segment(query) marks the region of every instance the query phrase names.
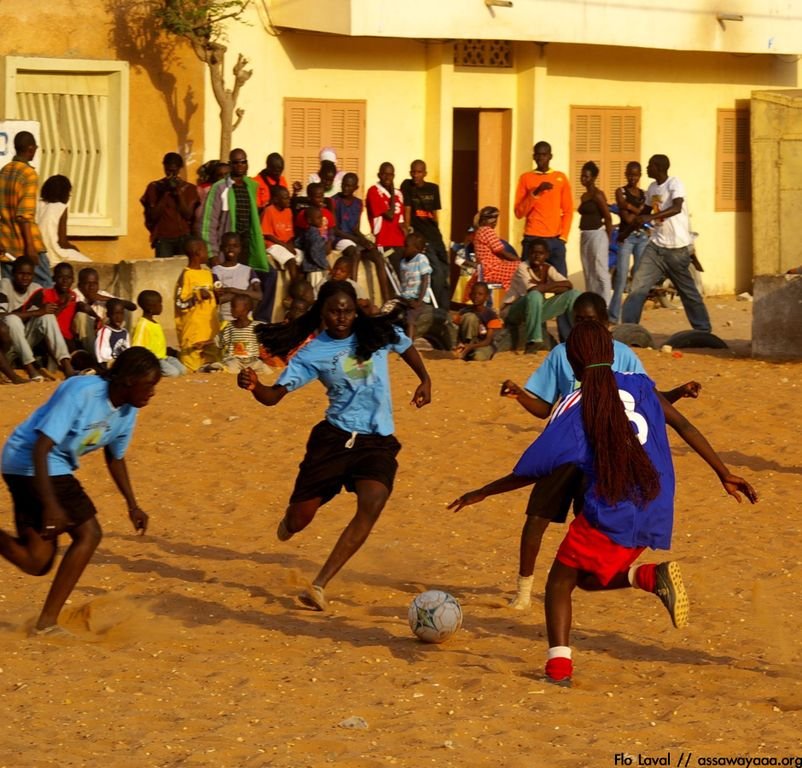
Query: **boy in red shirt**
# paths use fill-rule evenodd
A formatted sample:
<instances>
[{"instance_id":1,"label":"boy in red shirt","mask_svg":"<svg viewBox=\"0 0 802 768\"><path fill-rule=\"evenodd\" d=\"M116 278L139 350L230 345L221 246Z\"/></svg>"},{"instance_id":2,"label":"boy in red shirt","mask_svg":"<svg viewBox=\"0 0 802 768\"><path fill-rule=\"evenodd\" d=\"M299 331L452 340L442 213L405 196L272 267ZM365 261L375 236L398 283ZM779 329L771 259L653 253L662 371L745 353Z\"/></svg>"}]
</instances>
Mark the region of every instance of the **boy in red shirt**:
<instances>
[{"instance_id":1,"label":"boy in red shirt","mask_svg":"<svg viewBox=\"0 0 802 768\"><path fill-rule=\"evenodd\" d=\"M378 174L379 182L368 190L365 200L368 218L377 246L381 252L387 255L387 250L391 251L391 261L397 273L400 274L400 264L403 254L407 225L404 219L404 201L402 192L394 187L394 166L387 161L380 165Z\"/></svg>"},{"instance_id":2,"label":"boy in red shirt","mask_svg":"<svg viewBox=\"0 0 802 768\"><path fill-rule=\"evenodd\" d=\"M73 267L67 262L61 262L53 269L54 287L42 289L33 294L23 308L23 313L42 309L48 314L54 314L65 346L47 340L48 353L56 362L67 378L74 375L70 354L71 349L75 347L72 325L76 312L84 312L97 321L101 321L93 309L84 302L77 300L76 292L71 289L74 279Z\"/></svg>"}]
</instances>

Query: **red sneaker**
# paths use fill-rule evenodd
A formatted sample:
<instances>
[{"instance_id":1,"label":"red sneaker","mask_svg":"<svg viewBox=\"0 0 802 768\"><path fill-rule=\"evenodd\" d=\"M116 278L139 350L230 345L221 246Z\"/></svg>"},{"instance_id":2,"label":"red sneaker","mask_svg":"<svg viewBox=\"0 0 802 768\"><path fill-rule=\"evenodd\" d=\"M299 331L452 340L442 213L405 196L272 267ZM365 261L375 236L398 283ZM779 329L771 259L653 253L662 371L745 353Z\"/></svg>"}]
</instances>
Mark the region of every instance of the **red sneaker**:
<instances>
[{"instance_id":1,"label":"red sneaker","mask_svg":"<svg viewBox=\"0 0 802 768\"><path fill-rule=\"evenodd\" d=\"M573 670L573 666L572 659L564 657L555 657L547 661L545 668L546 680L551 683L565 687L570 687Z\"/></svg>"}]
</instances>

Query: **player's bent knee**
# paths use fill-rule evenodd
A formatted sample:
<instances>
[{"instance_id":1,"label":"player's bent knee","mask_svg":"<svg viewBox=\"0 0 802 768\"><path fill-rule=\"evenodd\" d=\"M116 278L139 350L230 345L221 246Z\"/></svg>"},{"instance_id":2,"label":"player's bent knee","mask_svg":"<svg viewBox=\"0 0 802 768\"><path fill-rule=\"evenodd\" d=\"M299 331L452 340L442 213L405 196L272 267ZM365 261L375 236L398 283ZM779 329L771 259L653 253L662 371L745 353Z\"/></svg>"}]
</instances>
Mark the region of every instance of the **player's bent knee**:
<instances>
[{"instance_id":1,"label":"player's bent knee","mask_svg":"<svg viewBox=\"0 0 802 768\"><path fill-rule=\"evenodd\" d=\"M103 534L101 527L95 518L91 518L79 526L73 534L73 539L75 543L84 546L88 546L94 549L100 544Z\"/></svg>"},{"instance_id":2,"label":"player's bent knee","mask_svg":"<svg viewBox=\"0 0 802 768\"><path fill-rule=\"evenodd\" d=\"M52 569L55 559L55 548L52 553L44 564L40 564L29 571L30 575L38 577L47 575Z\"/></svg>"}]
</instances>

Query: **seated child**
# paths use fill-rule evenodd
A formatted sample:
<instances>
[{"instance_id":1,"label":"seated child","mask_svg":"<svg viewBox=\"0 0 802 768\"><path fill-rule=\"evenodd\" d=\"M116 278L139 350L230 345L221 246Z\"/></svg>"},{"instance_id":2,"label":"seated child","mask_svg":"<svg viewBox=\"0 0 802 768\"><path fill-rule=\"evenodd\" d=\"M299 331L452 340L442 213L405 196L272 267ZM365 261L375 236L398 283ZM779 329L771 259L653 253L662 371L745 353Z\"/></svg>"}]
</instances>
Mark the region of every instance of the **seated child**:
<instances>
[{"instance_id":1,"label":"seated child","mask_svg":"<svg viewBox=\"0 0 802 768\"><path fill-rule=\"evenodd\" d=\"M248 367L257 372L266 372L267 368L260 358L258 341L254 329L256 323L250 317L253 305L250 296L240 294L232 298L231 303L232 320L217 334L216 343L221 351L221 363L211 363L208 370L222 370L232 373L238 373Z\"/></svg>"},{"instance_id":2,"label":"seated child","mask_svg":"<svg viewBox=\"0 0 802 768\"><path fill-rule=\"evenodd\" d=\"M495 340L502 335L503 324L498 315L488 304L490 291L487 283L479 281L473 285L470 293L471 304L466 305L452 302L452 309L458 309L454 321L458 327L458 344L455 350L455 356L466 361L491 359L497 350Z\"/></svg>"},{"instance_id":3,"label":"seated child","mask_svg":"<svg viewBox=\"0 0 802 768\"><path fill-rule=\"evenodd\" d=\"M215 288L221 322L231 321L231 301L234 295L248 295L256 304L262 300L262 292L261 281L255 270L248 266L239 262L242 246L240 234L233 232L228 232L221 237L220 252L224 263L213 266L212 270L215 280Z\"/></svg>"},{"instance_id":4,"label":"seated child","mask_svg":"<svg viewBox=\"0 0 802 768\"><path fill-rule=\"evenodd\" d=\"M425 240L420 234L412 232L405 237L405 245L402 258L399 265L400 271L400 300L407 308L406 316L407 334L410 338L414 338L415 325L417 320L424 312L427 305L431 311L431 303L428 299L428 295L432 270L430 263L424 252L426 244Z\"/></svg>"},{"instance_id":5,"label":"seated child","mask_svg":"<svg viewBox=\"0 0 802 768\"><path fill-rule=\"evenodd\" d=\"M342 254L334 263L330 270L329 280L346 281L352 285L356 293L358 306L367 314L377 314L379 309L371 303L365 290L354 280L350 277L353 268L354 260L350 255Z\"/></svg>"},{"instance_id":6,"label":"seated child","mask_svg":"<svg viewBox=\"0 0 802 768\"><path fill-rule=\"evenodd\" d=\"M85 302L95 313L97 320L84 313L76 314L73 324L73 328L79 347L89 354L94 362L96 336L99 324L107 316L107 302L114 297L123 301L124 308L129 311L135 311L137 307L134 303L116 296L100 288L98 271L92 267L84 267L77 272L78 287L75 291L77 300Z\"/></svg>"},{"instance_id":7,"label":"seated child","mask_svg":"<svg viewBox=\"0 0 802 768\"><path fill-rule=\"evenodd\" d=\"M373 263L375 274L380 290L382 303L387 301L391 295L384 257L372 241L360 232L360 224L363 208L362 201L354 195L358 185L358 176L354 173L345 173L342 179L342 191L331 198L335 220L336 250L353 257L353 264L349 278L358 279L359 266L362 258L366 258Z\"/></svg>"},{"instance_id":8,"label":"seated child","mask_svg":"<svg viewBox=\"0 0 802 768\"><path fill-rule=\"evenodd\" d=\"M119 299L109 299L105 308L107 313L106 322L97 333L95 351L95 357L101 369L107 369L116 359L120 353L131 346L129 333L125 326L125 307L123 301Z\"/></svg>"},{"instance_id":9,"label":"seated child","mask_svg":"<svg viewBox=\"0 0 802 768\"><path fill-rule=\"evenodd\" d=\"M165 335L162 327L155 318L163 313L163 300L161 294L154 290L143 290L138 296L137 303L142 311L142 315L135 325L130 346L142 346L152 351L159 360L162 375L169 377L175 377L187 373L185 366L178 359L176 350L167 347Z\"/></svg>"},{"instance_id":10,"label":"seated child","mask_svg":"<svg viewBox=\"0 0 802 768\"><path fill-rule=\"evenodd\" d=\"M307 209L314 207L323 210L322 234L327 238L333 235L336 222L330 206L330 200L325 197L325 191L323 183L310 183L307 187L307 195L306 202L303 207L298 210L294 220L294 225L296 233L296 239L309 225L307 214Z\"/></svg>"},{"instance_id":11,"label":"seated child","mask_svg":"<svg viewBox=\"0 0 802 768\"><path fill-rule=\"evenodd\" d=\"M194 372L206 363L215 361L211 344L219 329L217 306L213 285L214 281L213 274L207 265L208 259L207 245L202 239L193 237L187 240L185 247L189 263L179 276L176 286L175 299L175 321L180 350L180 361L190 372Z\"/></svg>"},{"instance_id":12,"label":"seated child","mask_svg":"<svg viewBox=\"0 0 802 768\"><path fill-rule=\"evenodd\" d=\"M301 268L307 281L311 284L316 294L318 288L327 278L329 270L328 254L331 250L331 243L324 231L323 221L324 221L323 211L319 207L311 206L303 210L307 224L305 228L301 229L297 237L297 241L303 252L303 259Z\"/></svg>"},{"instance_id":13,"label":"seated child","mask_svg":"<svg viewBox=\"0 0 802 768\"><path fill-rule=\"evenodd\" d=\"M54 284L53 288L43 288L31 295L23 309L27 312L44 309L47 314L54 314L65 347L59 344L54 349L48 338L47 344L48 354L61 369L66 377L74 375L70 353L76 350L77 345L73 330L73 322L77 312L86 313L97 321L99 316L83 301L79 301L73 288L74 272L72 265L67 262L60 262L53 269ZM63 351L66 347L66 357Z\"/></svg>"},{"instance_id":14,"label":"seated child","mask_svg":"<svg viewBox=\"0 0 802 768\"><path fill-rule=\"evenodd\" d=\"M36 264L32 259L22 256L13 261L11 277L0 277L0 291L6 300L0 315L0 323L3 327L2 340L3 352L7 355L10 365L20 365L25 369L29 381L41 382L45 377L39 370L33 348L44 340L55 353L58 359L65 357L69 360L69 352L61 335L54 315L45 307L29 310L22 309L33 295L41 289L40 285L34 281Z\"/></svg>"},{"instance_id":15,"label":"seated child","mask_svg":"<svg viewBox=\"0 0 802 768\"><path fill-rule=\"evenodd\" d=\"M286 269L291 280L298 276L299 268L303 255L295 243L295 229L293 223L293 214L290 208L290 199L288 190L281 186L272 186L270 204L265 208L261 218L261 226L267 252L281 269Z\"/></svg>"}]
</instances>

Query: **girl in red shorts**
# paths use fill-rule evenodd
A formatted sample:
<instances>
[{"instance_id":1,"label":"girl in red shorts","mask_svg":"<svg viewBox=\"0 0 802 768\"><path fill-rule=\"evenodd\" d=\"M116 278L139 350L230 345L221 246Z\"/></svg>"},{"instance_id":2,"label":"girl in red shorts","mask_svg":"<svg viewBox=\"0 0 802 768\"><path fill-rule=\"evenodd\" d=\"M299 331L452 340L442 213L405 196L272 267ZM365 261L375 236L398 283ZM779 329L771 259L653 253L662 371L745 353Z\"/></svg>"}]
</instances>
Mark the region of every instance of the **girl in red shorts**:
<instances>
[{"instance_id":1,"label":"girl in red shorts","mask_svg":"<svg viewBox=\"0 0 802 768\"><path fill-rule=\"evenodd\" d=\"M718 476L725 490L741 502L740 491L754 504L758 497L749 483L730 472L700 432L656 392L653 382L643 374L612 372L613 350L611 333L600 323L587 322L576 325L567 342L567 356L581 388L560 402L542 435L526 450L511 474L458 498L450 505L455 511L493 495L528 485L565 464L575 464L586 478L582 513L575 518L557 553L547 580L545 609L549 647L545 678L549 681L569 686L573 671L569 641L573 591L576 587L591 591L636 587L653 593L663 602L676 628L688 624L689 604L677 562L633 566L645 548L670 549L673 522L674 472L666 431L667 422L705 459Z\"/></svg>"}]
</instances>

